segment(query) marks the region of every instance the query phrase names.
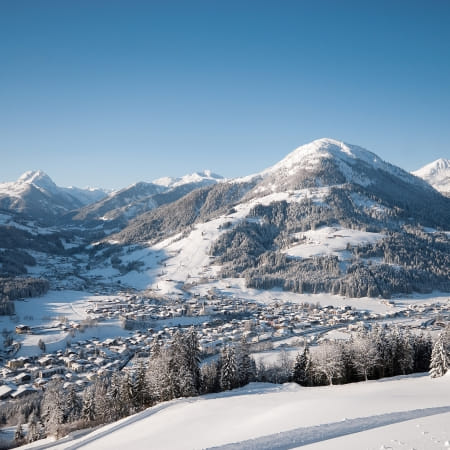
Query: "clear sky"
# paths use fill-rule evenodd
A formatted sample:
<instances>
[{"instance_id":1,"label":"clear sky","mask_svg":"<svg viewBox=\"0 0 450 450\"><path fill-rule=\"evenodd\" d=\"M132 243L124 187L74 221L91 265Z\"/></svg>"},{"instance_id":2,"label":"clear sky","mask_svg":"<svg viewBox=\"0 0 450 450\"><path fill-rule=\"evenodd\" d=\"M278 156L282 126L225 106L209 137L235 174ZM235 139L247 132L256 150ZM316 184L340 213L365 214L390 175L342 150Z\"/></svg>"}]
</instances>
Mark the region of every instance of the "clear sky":
<instances>
[{"instance_id":1,"label":"clear sky","mask_svg":"<svg viewBox=\"0 0 450 450\"><path fill-rule=\"evenodd\" d=\"M289 0L216 1L56 0L0 0L0 181L12 181L26 170L44 169L58 185L95 186L115 188L168 175L176 176L208 168L229 178L254 173L272 165L296 147L319 137L330 137L363 146L387 160L410 171L440 157L450 157L450 0L401 1Z\"/></svg>"}]
</instances>

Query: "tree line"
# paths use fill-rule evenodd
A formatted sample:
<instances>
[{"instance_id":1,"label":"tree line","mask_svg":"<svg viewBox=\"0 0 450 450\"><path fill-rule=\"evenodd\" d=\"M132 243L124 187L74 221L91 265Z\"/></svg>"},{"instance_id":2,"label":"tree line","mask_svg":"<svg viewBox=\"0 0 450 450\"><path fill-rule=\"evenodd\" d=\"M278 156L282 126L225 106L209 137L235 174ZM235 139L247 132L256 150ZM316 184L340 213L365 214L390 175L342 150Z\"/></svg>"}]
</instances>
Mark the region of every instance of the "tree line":
<instances>
[{"instance_id":1,"label":"tree line","mask_svg":"<svg viewBox=\"0 0 450 450\"><path fill-rule=\"evenodd\" d=\"M293 361L282 351L279 360L272 364L256 363L251 356L250 345L244 337L239 343L224 346L219 354L202 362L197 334L193 327L185 331L178 330L167 343L154 339L149 358L132 369L114 372L111 376L98 378L80 393L72 386L65 390L62 381L51 381L42 392L14 402L7 402L0 409L0 422L5 423L17 423L16 444L35 441L50 435L60 437L74 430L110 423L159 403L177 398L220 392L243 386L253 381L279 383L294 382L304 386L316 386L328 384L339 384L426 371L430 370L431 376L443 376L450 366L450 328L445 329L433 345L430 335L413 334L398 327L375 326L370 330L361 327L348 341L324 341L313 347L306 345ZM23 432L25 422L29 425L27 435Z\"/></svg>"}]
</instances>

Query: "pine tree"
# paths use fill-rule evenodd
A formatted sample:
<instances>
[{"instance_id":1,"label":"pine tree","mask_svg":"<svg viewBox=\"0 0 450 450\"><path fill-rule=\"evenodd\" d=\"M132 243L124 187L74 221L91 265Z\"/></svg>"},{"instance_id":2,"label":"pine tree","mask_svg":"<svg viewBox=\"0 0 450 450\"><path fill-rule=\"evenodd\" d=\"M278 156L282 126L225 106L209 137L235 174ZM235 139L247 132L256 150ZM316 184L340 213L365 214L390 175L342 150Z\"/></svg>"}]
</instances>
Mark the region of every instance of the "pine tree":
<instances>
[{"instance_id":1,"label":"pine tree","mask_svg":"<svg viewBox=\"0 0 450 450\"><path fill-rule=\"evenodd\" d=\"M237 371L237 367L234 348L230 346L224 347L221 357L220 386L222 390L229 390L233 389L239 385L239 379Z\"/></svg>"},{"instance_id":2,"label":"pine tree","mask_svg":"<svg viewBox=\"0 0 450 450\"><path fill-rule=\"evenodd\" d=\"M431 355L433 346L430 334L426 336L422 333L416 337L413 342L414 352L414 365L413 370L415 373L420 372L424 372L428 370L431 362Z\"/></svg>"},{"instance_id":3,"label":"pine tree","mask_svg":"<svg viewBox=\"0 0 450 450\"><path fill-rule=\"evenodd\" d=\"M445 338L445 332L441 332L433 347L431 358L430 369L430 376L434 378L443 376L448 370L450 366L450 357L448 345Z\"/></svg>"},{"instance_id":4,"label":"pine tree","mask_svg":"<svg viewBox=\"0 0 450 450\"><path fill-rule=\"evenodd\" d=\"M243 386L247 384L251 381L254 381L256 373L255 364L254 360L250 356L250 350L249 345L245 337L243 336L237 350L236 359L237 357L237 367L239 379L239 385Z\"/></svg>"},{"instance_id":5,"label":"pine tree","mask_svg":"<svg viewBox=\"0 0 450 450\"><path fill-rule=\"evenodd\" d=\"M193 386L194 386L193 395L199 392L200 388L201 379L200 374L200 347L198 337L194 327L190 327L185 336L183 340L184 342L184 347L185 355L184 355L187 371L191 374Z\"/></svg>"},{"instance_id":6,"label":"pine tree","mask_svg":"<svg viewBox=\"0 0 450 450\"><path fill-rule=\"evenodd\" d=\"M146 370L144 365L141 361L136 369L135 376L135 381L134 388L135 394L134 396L135 400L135 404L138 409L141 409L146 406L151 406L152 403L146 376Z\"/></svg>"},{"instance_id":7,"label":"pine tree","mask_svg":"<svg viewBox=\"0 0 450 450\"><path fill-rule=\"evenodd\" d=\"M399 367L400 373L404 375L412 372L414 367L414 351L412 343L412 335L407 331L400 334L399 349Z\"/></svg>"},{"instance_id":8,"label":"pine tree","mask_svg":"<svg viewBox=\"0 0 450 450\"><path fill-rule=\"evenodd\" d=\"M294 365L292 377L292 381L302 386L308 386L310 381L310 358L309 349L306 344L302 353L298 353Z\"/></svg>"}]
</instances>

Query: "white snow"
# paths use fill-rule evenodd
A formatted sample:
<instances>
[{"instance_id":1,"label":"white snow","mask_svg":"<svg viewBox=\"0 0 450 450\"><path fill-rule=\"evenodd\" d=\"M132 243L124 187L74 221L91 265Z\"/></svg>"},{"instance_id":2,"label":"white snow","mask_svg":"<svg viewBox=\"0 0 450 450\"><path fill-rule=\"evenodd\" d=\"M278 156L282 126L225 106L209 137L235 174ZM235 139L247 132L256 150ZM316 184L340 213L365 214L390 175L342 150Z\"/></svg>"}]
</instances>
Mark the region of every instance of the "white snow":
<instances>
[{"instance_id":1,"label":"white snow","mask_svg":"<svg viewBox=\"0 0 450 450\"><path fill-rule=\"evenodd\" d=\"M302 243L284 250L285 253L291 256L306 258L322 255L334 255L344 259L343 251L346 250L347 246L353 247L365 244L372 244L383 238L383 234L342 228L337 226L335 227L322 227L318 229L296 234L296 237L302 240Z\"/></svg>"},{"instance_id":2,"label":"white snow","mask_svg":"<svg viewBox=\"0 0 450 450\"><path fill-rule=\"evenodd\" d=\"M209 170L205 170L201 172L196 172L179 177L164 177L154 180L153 183L162 186L169 188L174 188L183 185L193 183L204 183L206 184L219 182L224 180L222 176L213 173Z\"/></svg>"},{"instance_id":3,"label":"white snow","mask_svg":"<svg viewBox=\"0 0 450 450\"><path fill-rule=\"evenodd\" d=\"M47 351L51 352L64 347L68 339L72 339L69 332L57 327L63 321L79 323L90 316L85 311L97 303L106 301L118 296L96 295L80 291L63 290L65 291L49 291L46 295L15 302L16 315L14 320L7 316L0 316L0 329L13 330L18 323L42 329L42 333L16 335L14 339L22 344L17 356L33 355L39 353L38 343L41 338L46 345ZM110 320L106 323L102 322L96 326L87 329L84 333L73 340L85 339L92 335L98 337L107 337L123 335L128 335L128 332L121 327L119 321Z\"/></svg>"},{"instance_id":4,"label":"white snow","mask_svg":"<svg viewBox=\"0 0 450 450\"><path fill-rule=\"evenodd\" d=\"M425 375L418 375L336 386L303 388L294 384L277 385L254 383L234 391L194 398L176 400L158 405L143 412L96 430L91 433L73 440L67 438L65 442L44 444L37 442L24 448L91 449L115 449L132 448L137 450L146 448L169 449L195 449L222 446L226 448L255 449L309 448L313 449L414 448L432 449L444 447L446 441L450 439L450 430L448 426L450 415L450 375L437 379L432 379Z\"/></svg>"},{"instance_id":5,"label":"white snow","mask_svg":"<svg viewBox=\"0 0 450 450\"><path fill-rule=\"evenodd\" d=\"M433 186L437 190L445 194L450 194L450 159L445 159L441 158L428 164L421 168L411 173L423 179Z\"/></svg>"}]
</instances>

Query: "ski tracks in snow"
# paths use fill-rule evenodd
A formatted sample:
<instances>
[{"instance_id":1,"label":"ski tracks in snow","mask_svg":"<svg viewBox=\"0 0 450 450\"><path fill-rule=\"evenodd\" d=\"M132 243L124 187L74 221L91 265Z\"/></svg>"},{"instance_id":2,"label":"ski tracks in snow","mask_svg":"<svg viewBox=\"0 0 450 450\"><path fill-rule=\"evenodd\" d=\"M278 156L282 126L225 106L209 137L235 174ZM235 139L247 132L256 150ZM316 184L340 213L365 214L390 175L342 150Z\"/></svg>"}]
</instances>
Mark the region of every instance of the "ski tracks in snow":
<instances>
[{"instance_id":1,"label":"ski tracks in snow","mask_svg":"<svg viewBox=\"0 0 450 450\"><path fill-rule=\"evenodd\" d=\"M367 417L351 419L344 419L343 421L308 427L304 427L247 440L216 447L210 447L210 449L221 450L285 450L295 448L314 443L343 436L414 419L450 412L450 406L421 409L383 414Z\"/></svg>"}]
</instances>

